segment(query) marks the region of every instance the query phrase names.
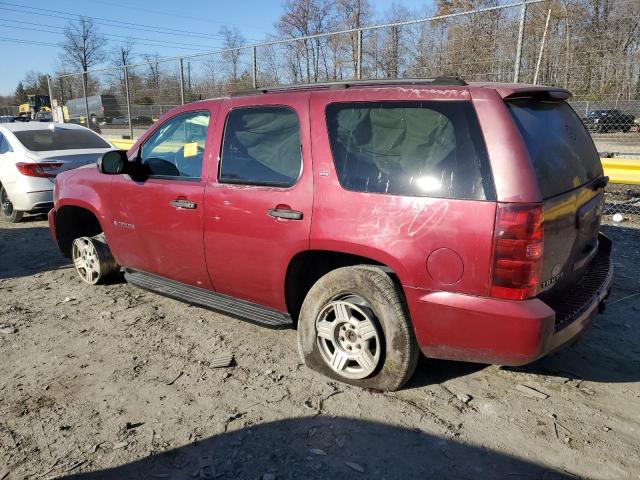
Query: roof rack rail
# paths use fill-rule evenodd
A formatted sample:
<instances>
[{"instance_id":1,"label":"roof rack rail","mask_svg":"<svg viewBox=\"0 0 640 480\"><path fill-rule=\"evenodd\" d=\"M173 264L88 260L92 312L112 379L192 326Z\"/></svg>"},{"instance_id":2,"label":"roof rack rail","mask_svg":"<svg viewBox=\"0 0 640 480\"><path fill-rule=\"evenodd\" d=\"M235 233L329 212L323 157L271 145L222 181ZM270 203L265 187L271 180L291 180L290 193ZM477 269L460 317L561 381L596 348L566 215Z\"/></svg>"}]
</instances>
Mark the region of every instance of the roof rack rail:
<instances>
[{"instance_id":1,"label":"roof rack rail","mask_svg":"<svg viewBox=\"0 0 640 480\"><path fill-rule=\"evenodd\" d=\"M376 79L312 83L282 86L261 87L256 89L239 91L232 93L231 96L241 96L261 94L273 92L282 92L324 88L327 89L344 89L359 86L409 85L457 86L465 86L469 84L463 80L457 77L449 76L440 76L432 78L413 78L391 79Z\"/></svg>"}]
</instances>

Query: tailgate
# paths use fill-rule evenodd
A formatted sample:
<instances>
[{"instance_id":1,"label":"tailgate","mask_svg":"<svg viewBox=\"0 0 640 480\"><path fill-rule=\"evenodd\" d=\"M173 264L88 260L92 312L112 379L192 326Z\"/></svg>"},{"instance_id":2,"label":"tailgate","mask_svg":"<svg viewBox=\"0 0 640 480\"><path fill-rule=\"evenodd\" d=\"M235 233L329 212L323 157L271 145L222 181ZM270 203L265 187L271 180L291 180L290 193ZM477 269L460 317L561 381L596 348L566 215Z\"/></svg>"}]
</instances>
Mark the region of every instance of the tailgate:
<instances>
[{"instance_id":1,"label":"tailgate","mask_svg":"<svg viewBox=\"0 0 640 480\"><path fill-rule=\"evenodd\" d=\"M598 250L598 234L603 208L604 187L606 183L598 153L589 134L577 115L565 101L554 99L548 96L529 96L506 99L506 103L526 146L543 200L543 218L544 240L542 269L538 291L545 300L563 295L579 282Z\"/></svg>"},{"instance_id":2,"label":"tailgate","mask_svg":"<svg viewBox=\"0 0 640 480\"><path fill-rule=\"evenodd\" d=\"M544 248L540 287L541 297L546 300L564 294L579 282L598 250L598 239L600 223L603 211L603 189L598 179L573 191L544 200L543 210Z\"/></svg>"}]
</instances>

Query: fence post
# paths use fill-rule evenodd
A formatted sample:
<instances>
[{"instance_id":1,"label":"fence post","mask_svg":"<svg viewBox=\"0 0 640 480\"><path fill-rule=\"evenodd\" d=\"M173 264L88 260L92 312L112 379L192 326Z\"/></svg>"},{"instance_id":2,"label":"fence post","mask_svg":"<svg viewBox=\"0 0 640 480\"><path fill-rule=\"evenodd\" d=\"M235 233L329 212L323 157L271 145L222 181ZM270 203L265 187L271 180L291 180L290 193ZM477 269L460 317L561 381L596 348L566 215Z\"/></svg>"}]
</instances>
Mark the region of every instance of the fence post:
<instances>
[{"instance_id":1,"label":"fence post","mask_svg":"<svg viewBox=\"0 0 640 480\"><path fill-rule=\"evenodd\" d=\"M179 59L180 81L180 90L181 104L184 105L185 103L185 99L184 78L184 72L183 59L181 58Z\"/></svg>"},{"instance_id":2,"label":"fence post","mask_svg":"<svg viewBox=\"0 0 640 480\"><path fill-rule=\"evenodd\" d=\"M48 92L50 100L50 105L52 112L52 119L53 117L53 93L52 89L51 78L49 74L46 75L47 81Z\"/></svg>"},{"instance_id":3,"label":"fence post","mask_svg":"<svg viewBox=\"0 0 640 480\"><path fill-rule=\"evenodd\" d=\"M254 89L257 89L257 47L254 45L252 48L252 84Z\"/></svg>"},{"instance_id":4,"label":"fence post","mask_svg":"<svg viewBox=\"0 0 640 480\"><path fill-rule=\"evenodd\" d=\"M88 74L86 70L82 72L82 80L83 92L85 107L85 111L86 117L85 116L86 127L88 128L92 128L90 127L89 118L89 111L87 94Z\"/></svg>"},{"instance_id":5,"label":"fence post","mask_svg":"<svg viewBox=\"0 0 640 480\"><path fill-rule=\"evenodd\" d=\"M133 139L133 128L131 114L131 107L130 94L129 81L128 66L124 64L125 87L127 114L129 129L130 139Z\"/></svg>"},{"instance_id":6,"label":"fence post","mask_svg":"<svg viewBox=\"0 0 640 480\"><path fill-rule=\"evenodd\" d=\"M539 54L537 61L533 82L534 85L536 85L538 79L541 62L545 46L546 37L548 29L550 19L551 11L551 7L548 12L541 42Z\"/></svg>"},{"instance_id":7,"label":"fence post","mask_svg":"<svg viewBox=\"0 0 640 480\"><path fill-rule=\"evenodd\" d=\"M362 61L362 42L363 32L360 28L357 32L357 50L356 75L356 79L361 81Z\"/></svg>"},{"instance_id":8,"label":"fence post","mask_svg":"<svg viewBox=\"0 0 640 480\"><path fill-rule=\"evenodd\" d=\"M518 39L517 44L516 57L514 67L514 84L519 82L522 48L525 22L526 18L527 0L523 0L519 25Z\"/></svg>"}]
</instances>

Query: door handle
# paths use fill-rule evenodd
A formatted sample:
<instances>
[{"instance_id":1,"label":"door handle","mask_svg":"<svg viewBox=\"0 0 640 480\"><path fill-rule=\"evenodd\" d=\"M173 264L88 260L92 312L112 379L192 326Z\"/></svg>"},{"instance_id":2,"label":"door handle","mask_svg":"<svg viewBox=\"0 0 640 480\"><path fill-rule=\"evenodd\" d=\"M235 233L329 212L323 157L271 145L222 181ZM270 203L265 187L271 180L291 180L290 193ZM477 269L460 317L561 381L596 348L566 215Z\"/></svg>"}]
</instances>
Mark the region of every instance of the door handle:
<instances>
[{"instance_id":1,"label":"door handle","mask_svg":"<svg viewBox=\"0 0 640 480\"><path fill-rule=\"evenodd\" d=\"M291 220L302 220L303 216L303 212L288 209L274 208L267 210L267 214L275 218L279 218Z\"/></svg>"},{"instance_id":2,"label":"door handle","mask_svg":"<svg viewBox=\"0 0 640 480\"><path fill-rule=\"evenodd\" d=\"M171 206L181 209L196 209L197 205L195 202L189 201L185 199L174 199L169 202Z\"/></svg>"}]
</instances>

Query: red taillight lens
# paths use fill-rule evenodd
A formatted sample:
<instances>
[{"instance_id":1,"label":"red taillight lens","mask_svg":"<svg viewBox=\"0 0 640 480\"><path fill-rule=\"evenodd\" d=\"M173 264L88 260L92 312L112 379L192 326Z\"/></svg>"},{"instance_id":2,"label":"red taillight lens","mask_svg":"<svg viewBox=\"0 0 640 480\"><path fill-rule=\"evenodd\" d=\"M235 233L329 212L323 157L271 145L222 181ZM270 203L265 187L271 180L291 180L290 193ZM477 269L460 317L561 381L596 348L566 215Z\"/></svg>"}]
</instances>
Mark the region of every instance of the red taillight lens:
<instances>
[{"instance_id":1,"label":"red taillight lens","mask_svg":"<svg viewBox=\"0 0 640 480\"><path fill-rule=\"evenodd\" d=\"M538 204L515 205L511 204L498 204L494 236L492 279L490 294L493 297L518 300L525 300L536 295L541 272L543 249L543 237L542 206Z\"/></svg>"},{"instance_id":2,"label":"red taillight lens","mask_svg":"<svg viewBox=\"0 0 640 480\"><path fill-rule=\"evenodd\" d=\"M48 162L36 163L30 163L20 162L16 164L16 166L19 172L25 176L36 177L54 177L57 175L58 171L63 165L63 163Z\"/></svg>"}]
</instances>

